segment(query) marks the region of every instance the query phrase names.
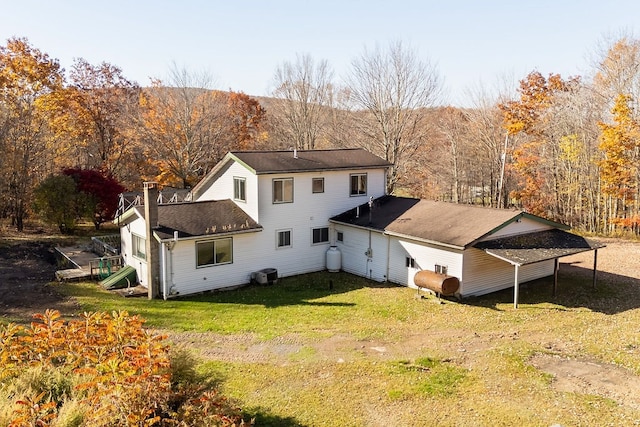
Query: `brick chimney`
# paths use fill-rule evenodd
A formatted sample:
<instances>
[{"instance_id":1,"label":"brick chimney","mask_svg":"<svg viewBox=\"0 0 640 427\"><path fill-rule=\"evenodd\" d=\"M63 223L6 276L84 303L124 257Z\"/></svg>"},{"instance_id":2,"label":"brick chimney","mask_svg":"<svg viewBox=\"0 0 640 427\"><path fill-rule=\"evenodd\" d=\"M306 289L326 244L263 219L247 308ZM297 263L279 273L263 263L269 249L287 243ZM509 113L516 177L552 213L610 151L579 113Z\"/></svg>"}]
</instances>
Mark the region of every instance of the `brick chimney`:
<instances>
[{"instance_id":1,"label":"brick chimney","mask_svg":"<svg viewBox=\"0 0 640 427\"><path fill-rule=\"evenodd\" d=\"M159 244L153 236L153 230L158 227L158 190L156 182L144 182L144 205L146 225L146 248L147 274L148 298L153 299L157 297L159 293Z\"/></svg>"}]
</instances>

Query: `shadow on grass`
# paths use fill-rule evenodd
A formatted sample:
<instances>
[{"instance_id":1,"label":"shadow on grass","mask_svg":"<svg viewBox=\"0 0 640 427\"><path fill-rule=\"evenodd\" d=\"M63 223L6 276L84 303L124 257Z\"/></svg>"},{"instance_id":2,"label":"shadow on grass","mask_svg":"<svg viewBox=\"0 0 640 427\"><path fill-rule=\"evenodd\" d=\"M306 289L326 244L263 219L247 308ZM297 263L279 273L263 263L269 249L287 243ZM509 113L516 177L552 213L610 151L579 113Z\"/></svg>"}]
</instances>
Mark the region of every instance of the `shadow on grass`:
<instances>
[{"instance_id":1,"label":"shadow on grass","mask_svg":"<svg viewBox=\"0 0 640 427\"><path fill-rule=\"evenodd\" d=\"M251 285L233 290L215 291L193 296L178 297L177 300L188 301L209 302L235 304L254 304L266 307L274 307L296 305L323 306L329 307L334 306L356 306L351 302L316 301L323 298L353 291L358 289L367 288L398 287L394 284L380 283L347 273L341 272L332 273L325 271L288 277L279 279L277 283L272 285Z\"/></svg>"},{"instance_id":2,"label":"shadow on grass","mask_svg":"<svg viewBox=\"0 0 640 427\"><path fill-rule=\"evenodd\" d=\"M271 413L267 408L259 407L244 409L242 415L244 420L255 419L255 425L263 427L305 427L305 423L304 425L292 417L282 417Z\"/></svg>"},{"instance_id":3,"label":"shadow on grass","mask_svg":"<svg viewBox=\"0 0 640 427\"><path fill-rule=\"evenodd\" d=\"M640 279L607 272L598 271L596 285L594 289L592 266L587 267L569 263L560 263L556 296L553 295L553 276L519 284L519 305L556 304L558 310L574 308L584 308L605 314L615 314L634 309L640 308ZM482 296L465 298L461 301L466 304L502 310L497 306L505 304L512 304L514 296L514 287Z\"/></svg>"}]
</instances>

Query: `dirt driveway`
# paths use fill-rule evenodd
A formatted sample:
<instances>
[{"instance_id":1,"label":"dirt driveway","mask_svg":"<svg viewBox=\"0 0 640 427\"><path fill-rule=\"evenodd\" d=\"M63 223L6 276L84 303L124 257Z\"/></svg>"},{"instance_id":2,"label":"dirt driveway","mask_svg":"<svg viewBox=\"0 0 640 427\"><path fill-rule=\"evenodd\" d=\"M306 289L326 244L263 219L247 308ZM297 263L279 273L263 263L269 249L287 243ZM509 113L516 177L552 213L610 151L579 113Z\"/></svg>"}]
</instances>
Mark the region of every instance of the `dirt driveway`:
<instances>
[{"instance_id":1,"label":"dirt driveway","mask_svg":"<svg viewBox=\"0 0 640 427\"><path fill-rule=\"evenodd\" d=\"M55 280L56 262L52 243L46 239L38 240L38 234L19 239L4 239L0 241L0 317L16 322L25 323L30 322L34 313L41 312L48 308L56 309L65 314L71 314L77 312L79 308L74 301L59 294L48 284Z\"/></svg>"}]
</instances>

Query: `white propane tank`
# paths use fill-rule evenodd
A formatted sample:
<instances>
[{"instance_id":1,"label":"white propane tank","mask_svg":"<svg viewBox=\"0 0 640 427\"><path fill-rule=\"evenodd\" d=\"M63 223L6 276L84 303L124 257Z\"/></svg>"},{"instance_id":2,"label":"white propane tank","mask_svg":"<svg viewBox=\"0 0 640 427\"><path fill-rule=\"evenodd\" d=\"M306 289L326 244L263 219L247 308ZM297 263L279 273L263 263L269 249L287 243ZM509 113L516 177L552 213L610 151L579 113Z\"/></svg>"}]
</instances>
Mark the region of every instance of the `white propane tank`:
<instances>
[{"instance_id":1,"label":"white propane tank","mask_svg":"<svg viewBox=\"0 0 640 427\"><path fill-rule=\"evenodd\" d=\"M335 246L330 246L326 253L326 267L329 272L336 272L340 271L341 267L341 253L339 249Z\"/></svg>"}]
</instances>

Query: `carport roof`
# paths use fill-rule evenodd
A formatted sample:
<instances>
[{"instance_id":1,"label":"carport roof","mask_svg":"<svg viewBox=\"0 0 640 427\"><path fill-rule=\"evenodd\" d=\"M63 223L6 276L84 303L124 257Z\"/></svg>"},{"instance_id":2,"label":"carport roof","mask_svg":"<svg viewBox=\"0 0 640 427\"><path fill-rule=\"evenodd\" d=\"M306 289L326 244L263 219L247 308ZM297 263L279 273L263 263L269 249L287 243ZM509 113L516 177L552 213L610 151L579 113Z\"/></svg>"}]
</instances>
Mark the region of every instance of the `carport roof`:
<instances>
[{"instance_id":1,"label":"carport roof","mask_svg":"<svg viewBox=\"0 0 640 427\"><path fill-rule=\"evenodd\" d=\"M604 245L591 241L581 236L558 229L551 229L543 231L529 233L482 241L472 246L476 248L483 250L490 255L515 265L520 266L563 257L587 251L595 250L605 246Z\"/></svg>"}]
</instances>

